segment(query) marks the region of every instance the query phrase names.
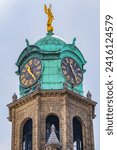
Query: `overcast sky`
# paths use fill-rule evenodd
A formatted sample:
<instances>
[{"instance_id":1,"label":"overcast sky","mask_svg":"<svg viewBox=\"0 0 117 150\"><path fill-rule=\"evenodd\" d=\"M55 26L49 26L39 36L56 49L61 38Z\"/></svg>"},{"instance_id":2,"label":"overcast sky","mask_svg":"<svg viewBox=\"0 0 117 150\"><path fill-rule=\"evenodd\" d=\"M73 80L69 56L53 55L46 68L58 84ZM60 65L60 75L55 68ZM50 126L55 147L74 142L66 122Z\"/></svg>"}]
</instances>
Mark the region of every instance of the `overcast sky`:
<instances>
[{"instance_id":1,"label":"overcast sky","mask_svg":"<svg viewBox=\"0 0 117 150\"><path fill-rule=\"evenodd\" d=\"M16 69L15 62L17 61L18 57L22 51L26 46L25 41L26 37L29 40L30 44L34 44L37 40L46 35L46 26L47 18L45 14L43 9L44 3L48 4L52 3L52 8L55 19L53 25L55 29L54 31L55 35L59 36L69 43L72 43L72 39L75 37L77 38L76 45L80 50L84 56L87 61L85 68L87 70L84 76L84 82L83 80L84 88L84 95L86 95L87 91L90 90L92 94L94 101L98 102L98 105L96 107L96 117L94 121L95 150L99 150L99 90L99 8L99 0L44 0L46 1L38 0L0 0L0 150L11 150L11 123L7 120L8 114L8 109L6 105L12 101L12 96L15 91L19 98L19 81L18 77L15 73Z\"/></svg>"}]
</instances>

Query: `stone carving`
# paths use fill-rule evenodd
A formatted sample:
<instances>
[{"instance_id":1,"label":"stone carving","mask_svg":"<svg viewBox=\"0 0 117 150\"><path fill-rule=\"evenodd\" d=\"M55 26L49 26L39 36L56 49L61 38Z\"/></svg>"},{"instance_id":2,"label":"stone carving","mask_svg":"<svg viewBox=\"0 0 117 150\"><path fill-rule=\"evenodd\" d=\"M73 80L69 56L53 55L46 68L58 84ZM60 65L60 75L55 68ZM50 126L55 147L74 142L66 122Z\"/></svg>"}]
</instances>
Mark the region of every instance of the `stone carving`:
<instances>
[{"instance_id":1,"label":"stone carving","mask_svg":"<svg viewBox=\"0 0 117 150\"><path fill-rule=\"evenodd\" d=\"M12 97L12 100L15 101L17 100L17 96L15 92Z\"/></svg>"},{"instance_id":2,"label":"stone carving","mask_svg":"<svg viewBox=\"0 0 117 150\"><path fill-rule=\"evenodd\" d=\"M88 91L87 95L86 95L88 99L92 99L92 93L91 95L90 91Z\"/></svg>"}]
</instances>

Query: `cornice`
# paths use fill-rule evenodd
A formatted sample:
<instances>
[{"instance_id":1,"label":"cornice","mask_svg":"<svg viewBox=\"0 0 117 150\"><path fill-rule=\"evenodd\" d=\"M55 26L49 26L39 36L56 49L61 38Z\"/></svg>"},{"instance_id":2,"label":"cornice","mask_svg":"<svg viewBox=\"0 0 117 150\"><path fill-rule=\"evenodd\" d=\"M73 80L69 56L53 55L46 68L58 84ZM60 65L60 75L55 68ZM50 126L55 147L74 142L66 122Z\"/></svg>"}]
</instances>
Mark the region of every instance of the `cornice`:
<instances>
[{"instance_id":1,"label":"cornice","mask_svg":"<svg viewBox=\"0 0 117 150\"><path fill-rule=\"evenodd\" d=\"M25 104L26 103L27 103L32 100L36 97L38 96L43 97L53 97L51 96L55 97L60 96L64 96L66 93L69 97L70 98L71 98L75 100L80 101L83 103L88 104L86 105L91 105L95 106L97 103L95 101L88 99L85 97L73 92L74 91L71 91L67 89L62 89L64 90L37 90L25 96L18 99L19 100L14 101L11 103L7 105L9 109L14 107L16 108L20 106Z\"/></svg>"},{"instance_id":2,"label":"cornice","mask_svg":"<svg viewBox=\"0 0 117 150\"><path fill-rule=\"evenodd\" d=\"M7 105L9 109L10 117L12 113L12 109L15 109L22 106L23 105L35 99L37 98L35 97L58 97L67 96L67 97L72 99L76 101L76 102L80 102L85 105L91 105L92 107L92 114L94 119L95 115L94 113L95 111L95 106L97 103L95 101L88 99L87 98L67 89L62 89L64 90L37 90L25 96L18 99Z\"/></svg>"},{"instance_id":3,"label":"cornice","mask_svg":"<svg viewBox=\"0 0 117 150\"><path fill-rule=\"evenodd\" d=\"M94 105L94 106L98 103L94 101L85 97L78 94L72 91L68 90L66 90L66 92L69 96L71 98L77 101L79 101L88 105Z\"/></svg>"}]
</instances>

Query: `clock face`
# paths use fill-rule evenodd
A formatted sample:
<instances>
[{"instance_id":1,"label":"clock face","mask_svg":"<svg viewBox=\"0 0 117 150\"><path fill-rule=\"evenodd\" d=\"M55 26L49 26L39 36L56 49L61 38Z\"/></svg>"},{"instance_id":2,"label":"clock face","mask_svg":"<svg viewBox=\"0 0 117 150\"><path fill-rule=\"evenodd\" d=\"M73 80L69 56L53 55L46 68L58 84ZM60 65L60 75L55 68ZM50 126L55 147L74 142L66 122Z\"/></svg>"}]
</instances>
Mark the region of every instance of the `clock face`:
<instances>
[{"instance_id":1,"label":"clock face","mask_svg":"<svg viewBox=\"0 0 117 150\"><path fill-rule=\"evenodd\" d=\"M25 87L29 87L36 83L37 81L40 77L42 70L42 65L40 60L36 58L32 59L30 59L24 66L22 70L20 72L20 80L21 84Z\"/></svg>"},{"instance_id":2,"label":"clock face","mask_svg":"<svg viewBox=\"0 0 117 150\"><path fill-rule=\"evenodd\" d=\"M68 82L73 85L75 85L73 86L77 85L81 83L83 79L83 75L81 70L77 62L73 59L69 57L66 57L62 59L62 70L63 74L67 81Z\"/></svg>"}]
</instances>

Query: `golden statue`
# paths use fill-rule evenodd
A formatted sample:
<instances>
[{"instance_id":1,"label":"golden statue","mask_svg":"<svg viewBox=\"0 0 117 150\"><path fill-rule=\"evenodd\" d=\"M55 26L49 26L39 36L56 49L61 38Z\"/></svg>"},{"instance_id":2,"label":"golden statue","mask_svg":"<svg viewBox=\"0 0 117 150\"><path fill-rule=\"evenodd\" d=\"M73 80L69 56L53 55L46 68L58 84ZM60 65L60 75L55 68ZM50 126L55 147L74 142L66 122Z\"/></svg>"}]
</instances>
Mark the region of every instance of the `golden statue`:
<instances>
[{"instance_id":1,"label":"golden statue","mask_svg":"<svg viewBox=\"0 0 117 150\"><path fill-rule=\"evenodd\" d=\"M53 6L50 5L48 9L45 3L44 8L44 10L48 17L47 26L47 30L48 32L52 32L53 30L54 29L52 25L52 21L54 20L54 17L52 13L51 8Z\"/></svg>"}]
</instances>

